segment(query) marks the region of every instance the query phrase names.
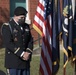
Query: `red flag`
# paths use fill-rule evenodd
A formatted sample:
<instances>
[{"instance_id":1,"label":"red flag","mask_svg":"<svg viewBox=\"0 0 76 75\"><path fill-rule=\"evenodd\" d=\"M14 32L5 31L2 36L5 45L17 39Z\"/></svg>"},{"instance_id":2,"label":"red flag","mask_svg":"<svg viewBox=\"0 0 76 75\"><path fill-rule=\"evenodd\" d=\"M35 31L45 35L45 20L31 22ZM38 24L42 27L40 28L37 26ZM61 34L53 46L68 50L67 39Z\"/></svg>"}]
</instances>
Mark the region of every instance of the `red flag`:
<instances>
[{"instance_id":1,"label":"red flag","mask_svg":"<svg viewBox=\"0 0 76 75\"><path fill-rule=\"evenodd\" d=\"M39 0L39 2L35 16L33 26L33 27L42 37L42 41L43 39L42 44L41 58L40 63L40 68L39 72L40 70L40 75L52 75L52 47L51 45L52 41L51 43L52 31L52 20L51 16L52 12L52 0L51 1L50 3L50 0Z\"/></svg>"}]
</instances>

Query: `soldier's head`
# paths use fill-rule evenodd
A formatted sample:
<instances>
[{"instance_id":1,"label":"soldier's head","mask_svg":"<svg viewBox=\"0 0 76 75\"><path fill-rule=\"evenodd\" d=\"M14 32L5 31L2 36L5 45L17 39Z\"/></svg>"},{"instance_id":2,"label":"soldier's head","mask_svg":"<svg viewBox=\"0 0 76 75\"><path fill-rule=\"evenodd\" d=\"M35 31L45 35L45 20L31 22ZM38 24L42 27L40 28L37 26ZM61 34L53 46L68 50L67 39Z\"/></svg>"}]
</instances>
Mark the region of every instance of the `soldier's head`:
<instances>
[{"instance_id":1,"label":"soldier's head","mask_svg":"<svg viewBox=\"0 0 76 75\"><path fill-rule=\"evenodd\" d=\"M26 16L27 14L27 10L25 8L21 7L17 7L14 12L14 16L16 20L19 24L21 24L25 23Z\"/></svg>"}]
</instances>

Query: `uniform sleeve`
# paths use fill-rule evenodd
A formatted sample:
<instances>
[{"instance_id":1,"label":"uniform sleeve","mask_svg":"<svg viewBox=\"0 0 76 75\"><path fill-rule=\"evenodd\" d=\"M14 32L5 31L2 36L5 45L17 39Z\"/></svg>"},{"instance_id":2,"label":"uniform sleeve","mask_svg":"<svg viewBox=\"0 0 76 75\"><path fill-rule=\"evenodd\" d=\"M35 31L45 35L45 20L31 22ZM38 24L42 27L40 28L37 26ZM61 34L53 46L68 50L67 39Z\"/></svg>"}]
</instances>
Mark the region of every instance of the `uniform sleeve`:
<instances>
[{"instance_id":1,"label":"uniform sleeve","mask_svg":"<svg viewBox=\"0 0 76 75\"><path fill-rule=\"evenodd\" d=\"M23 51L21 48L16 46L13 40L13 38L10 30L9 25L3 25L2 30L2 35L5 48L7 48L7 49L11 51L9 52L12 52L18 56L20 56Z\"/></svg>"},{"instance_id":2,"label":"uniform sleeve","mask_svg":"<svg viewBox=\"0 0 76 75\"><path fill-rule=\"evenodd\" d=\"M31 37L30 42L29 40L28 46L26 50L27 52L32 53L33 49L33 37Z\"/></svg>"},{"instance_id":3,"label":"uniform sleeve","mask_svg":"<svg viewBox=\"0 0 76 75\"><path fill-rule=\"evenodd\" d=\"M30 37L30 38L27 49L25 50L28 52L32 54L33 50L33 38L30 30ZM30 29L30 28L28 24L29 31Z\"/></svg>"}]
</instances>

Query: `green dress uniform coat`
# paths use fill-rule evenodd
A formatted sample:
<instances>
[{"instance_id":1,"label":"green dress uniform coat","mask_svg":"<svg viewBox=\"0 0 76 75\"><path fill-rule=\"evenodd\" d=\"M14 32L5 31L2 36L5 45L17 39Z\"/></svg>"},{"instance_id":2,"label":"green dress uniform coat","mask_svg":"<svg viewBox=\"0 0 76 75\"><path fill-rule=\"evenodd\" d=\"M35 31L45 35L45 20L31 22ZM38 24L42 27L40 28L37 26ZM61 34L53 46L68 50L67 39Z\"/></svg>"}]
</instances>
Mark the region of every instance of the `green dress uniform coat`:
<instances>
[{"instance_id":1,"label":"green dress uniform coat","mask_svg":"<svg viewBox=\"0 0 76 75\"><path fill-rule=\"evenodd\" d=\"M28 67L30 67L30 63L31 57L30 58L28 61L23 60L21 56L21 53L22 55L23 51L26 51L32 54L33 46L33 40L30 30L29 25L25 23L25 24L21 26L16 24L14 20L12 18L12 21L11 19L9 23L4 23L2 27L2 33L5 49L5 67L7 68L20 69L24 69Z\"/></svg>"}]
</instances>

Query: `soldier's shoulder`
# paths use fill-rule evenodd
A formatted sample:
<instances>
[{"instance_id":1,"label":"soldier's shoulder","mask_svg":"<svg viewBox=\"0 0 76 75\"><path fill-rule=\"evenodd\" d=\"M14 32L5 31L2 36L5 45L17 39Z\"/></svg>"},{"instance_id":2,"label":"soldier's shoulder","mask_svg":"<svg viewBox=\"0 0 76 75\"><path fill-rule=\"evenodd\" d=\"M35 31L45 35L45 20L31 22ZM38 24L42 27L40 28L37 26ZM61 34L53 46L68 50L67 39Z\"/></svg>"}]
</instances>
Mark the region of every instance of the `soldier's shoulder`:
<instances>
[{"instance_id":1,"label":"soldier's shoulder","mask_svg":"<svg viewBox=\"0 0 76 75\"><path fill-rule=\"evenodd\" d=\"M10 26L9 25L8 23L3 23L1 27L1 35L4 28L5 29Z\"/></svg>"},{"instance_id":2,"label":"soldier's shoulder","mask_svg":"<svg viewBox=\"0 0 76 75\"><path fill-rule=\"evenodd\" d=\"M2 25L2 29L3 28L9 27L9 23L3 23Z\"/></svg>"},{"instance_id":3,"label":"soldier's shoulder","mask_svg":"<svg viewBox=\"0 0 76 75\"><path fill-rule=\"evenodd\" d=\"M28 25L30 24L26 23L24 24Z\"/></svg>"},{"instance_id":4,"label":"soldier's shoulder","mask_svg":"<svg viewBox=\"0 0 76 75\"><path fill-rule=\"evenodd\" d=\"M1 29L5 29L10 26L9 25L8 23L3 23L1 27Z\"/></svg>"},{"instance_id":5,"label":"soldier's shoulder","mask_svg":"<svg viewBox=\"0 0 76 75\"><path fill-rule=\"evenodd\" d=\"M9 26L9 23L3 23L4 26Z\"/></svg>"}]
</instances>

